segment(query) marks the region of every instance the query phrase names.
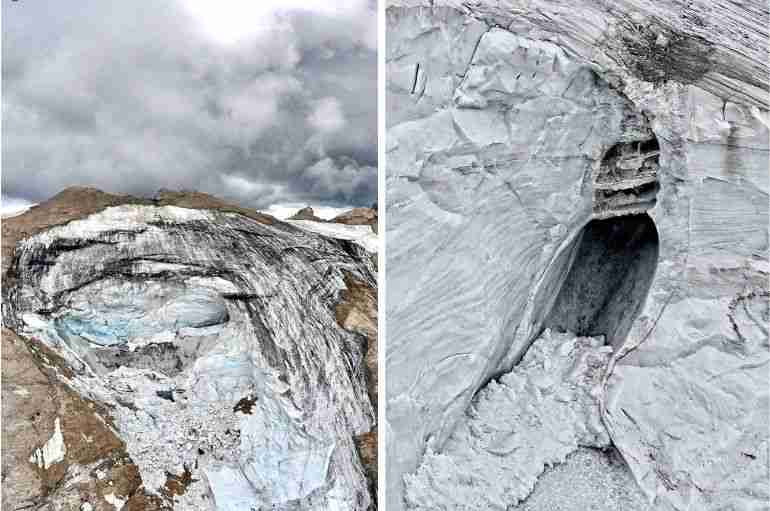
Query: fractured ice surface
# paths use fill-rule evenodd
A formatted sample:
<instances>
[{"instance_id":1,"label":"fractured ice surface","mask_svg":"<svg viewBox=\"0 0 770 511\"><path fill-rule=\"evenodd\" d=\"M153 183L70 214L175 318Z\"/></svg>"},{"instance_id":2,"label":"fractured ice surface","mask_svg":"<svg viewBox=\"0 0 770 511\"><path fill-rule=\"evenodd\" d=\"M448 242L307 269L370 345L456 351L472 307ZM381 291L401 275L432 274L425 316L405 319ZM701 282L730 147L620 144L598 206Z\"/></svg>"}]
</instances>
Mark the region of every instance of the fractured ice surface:
<instances>
[{"instance_id":1,"label":"fractured ice surface","mask_svg":"<svg viewBox=\"0 0 770 511\"><path fill-rule=\"evenodd\" d=\"M185 328L201 328L224 323L229 319L224 299L214 286L197 288L187 285L177 285L161 282L126 282L120 279L104 279L97 283L86 285L70 295L69 309L55 319L55 327L63 337L79 336L95 344L106 345L136 341L143 338L149 340L165 332L172 332ZM158 265L153 271L179 271Z\"/></svg>"},{"instance_id":2,"label":"fractured ice surface","mask_svg":"<svg viewBox=\"0 0 770 511\"><path fill-rule=\"evenodd\" d=\"M429 507L427 476L456 482L456 472L433 465L450 447L488 383L515 368L544 327L585 330L582 335L606 334L614 348L599 400L604 429L655 510L751 510L766 507L768 397L768 190L767 7L762 2L690 3L684 13L676 2L560 2L548 0L483 2L392 0L387 11L387 320L388 510L404 509L407 503ZM657 243L628 243L638 250L616 260L615 284L591 282L592 266L576 262L582 237L594 222L648 217L657 233ZM499 483L499 472L487 478L479 460L473 483L484 489ZM583 310L571 289L593 291L600 300ZM499 497L496 487L484 494Z\"/></svg>"},{"instance_id":3,"label":"fractured ice surface","mask_svg":"<svg viewBox=\"0 0 770 511\"><path fill-rule=\"evenodd\" d=\"M440 453L428 452L416 474L406 478L406 497L409 509L474 509L505 510L523 499L531 492L537 478L546 467L563 461L580 446L606 447L610 440L601 422L599 406L602 379L612 351L603 338L579 337L569 333L554 333L547 330L531 346L521 363L511 372L490 383L480 391Z\"/></svg>"}]
</instances>

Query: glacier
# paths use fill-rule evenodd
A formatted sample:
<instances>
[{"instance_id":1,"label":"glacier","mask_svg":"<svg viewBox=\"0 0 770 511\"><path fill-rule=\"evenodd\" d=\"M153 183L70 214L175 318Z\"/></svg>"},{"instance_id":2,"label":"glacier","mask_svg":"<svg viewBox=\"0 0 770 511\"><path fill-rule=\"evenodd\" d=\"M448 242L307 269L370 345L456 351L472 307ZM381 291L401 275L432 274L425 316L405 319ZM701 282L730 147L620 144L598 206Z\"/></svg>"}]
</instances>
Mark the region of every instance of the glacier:
<instances>
[{"instance_id":1,"label":"glacier","mask_svg":"<svg viewBox=\"0 0 770 511\"><path fill-rule=\"evenodd\" d=\"M227 208L195 208L128 201L45 228L18 241L8 264L3 292L3 324L28 344L45 350L39 366L57 383L90 405L125 448L124 462L136 467L140 490L122 490L117 484L77 497L78 487L92 476L97 486L115 478L76 459L96 432L87 428L74 432L77 416L57 417L54 437L66 444L66 455L56 457L46 443L42 478L50 463L59 462L66 469L55 491L42 499L58 509L71 498L83 498L94 509L110 506L132 509L304 509L373 510L374 500L355 439L376 428L376 412L368 390L367 337L338 324L336 309L351 282L368 289L376 288L375 256L356 241L322 236L303 228L266 217L250 217ZM342 226L347 232L361 226Z\"/></svg>"},{"instance_id":2,"label":"glacier","mask_svg":"<svg viewBox=\"0 0 770 511\"><path fill-rule=\"evenodd\" d=\"M768 321L768 188L768 7L762 2L692 2L508 0L495 1L389 0L386 12L387 170L386 424L388 509L551 509L555 502L537 491L539 482L585 479L578 469L585 461L600 479L626 484L636 508L662 510L764 509L768 502ZM596 399L602 441L586 438L569 441L570 450L522 465L515 454L533 443L527 429L515 428L518 410L503 406L478 418L488 396L521 371L545 331L575 337L604 337L610 352L602 366ZM527 417L561 417L544 401L527 405ZM597 492L590 504L610 510L618 498ZM506 452L490 454L491 432L499 432ZM562 487L565 508L581 509ZM556 433L539 431L545 445Z\"/></svg>"}]
</instances>

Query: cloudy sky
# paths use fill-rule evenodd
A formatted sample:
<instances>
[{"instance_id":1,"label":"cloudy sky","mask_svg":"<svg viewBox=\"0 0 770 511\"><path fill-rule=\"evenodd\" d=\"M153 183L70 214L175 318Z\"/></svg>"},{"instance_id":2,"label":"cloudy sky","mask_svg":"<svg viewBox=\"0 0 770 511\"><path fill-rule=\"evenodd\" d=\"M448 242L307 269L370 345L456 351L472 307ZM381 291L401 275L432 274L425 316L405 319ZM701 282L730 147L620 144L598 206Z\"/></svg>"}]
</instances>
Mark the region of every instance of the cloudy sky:
<instances>
[{"instance_id":1,"label":"cloudy sky","mask_svg":"<svg viewBox=\"0 0 770 511\"><path fill-rule=\"evenodd\" d=\"M40 201L71 185L92 185L107 191L151 195L161 188L202 190L261 209L274 204L305 203L332 206L369 205L376 201L376 0L175 0L79 0L75 2L31 0L2 1L2 191L5 204L15 200Z\"/></svg>"}]
</instances>

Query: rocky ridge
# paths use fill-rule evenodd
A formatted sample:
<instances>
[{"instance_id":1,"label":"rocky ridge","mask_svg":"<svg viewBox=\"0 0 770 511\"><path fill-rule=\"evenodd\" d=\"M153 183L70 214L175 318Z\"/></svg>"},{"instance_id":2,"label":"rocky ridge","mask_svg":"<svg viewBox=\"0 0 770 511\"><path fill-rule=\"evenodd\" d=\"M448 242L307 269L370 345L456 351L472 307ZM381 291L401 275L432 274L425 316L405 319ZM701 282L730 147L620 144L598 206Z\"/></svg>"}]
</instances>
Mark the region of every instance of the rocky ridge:
<instances>
[{"instance_id":1,"label":"rocky ridge","mask_svg":"<svg viewBox=\"0 0 770 511\"><path fill-rule=\"evenodd\" d=\"M320 222L326 221L321 218L316 216L314 211L312 207L308 206L298 210L295 214L290 217L289 216L289 220L300 220Z\"/></svg>"},{"instance_id":2,"label":"rocky ridge","mask_svg":"<svg viewBox=\"0 0 770 511\"><path fill-rule=\"evenodd\" d=\"M370 225L375 232L377 232L377 225L378 213L375 204L375 208L354 208L349 211L335 217L331 221L335 223L339 223L349 225Z\"/></svg>"},{"instance_id":3,"label":"rocky ridge","mask_svg":"<svg viewBox=\"0 0 770 511\"><path fill-rule=\"evenodd\" d=\"M378 215L376 206L372 208L354 208L331 219L326 220L317 216L312 207L309 206L299 209L295 214L287 219L291 221L309 221L322 223L323 222L341 224L354 226L355 225L365 225L370 226L375 233L377 232L377 223Z\"/></svg>"}]
</instances>

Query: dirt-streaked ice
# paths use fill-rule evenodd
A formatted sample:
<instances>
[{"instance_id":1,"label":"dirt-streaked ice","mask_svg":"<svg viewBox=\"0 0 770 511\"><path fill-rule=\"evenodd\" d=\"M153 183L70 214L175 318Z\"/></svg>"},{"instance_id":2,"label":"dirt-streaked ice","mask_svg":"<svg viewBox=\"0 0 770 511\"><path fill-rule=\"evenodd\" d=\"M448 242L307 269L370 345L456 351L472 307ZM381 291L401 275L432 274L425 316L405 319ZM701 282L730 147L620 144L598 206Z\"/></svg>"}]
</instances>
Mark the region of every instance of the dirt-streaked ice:
<instances>
[{"instance_id":1,"label":"dirt-streaked ice","mask_svg":"<svg viewBox=\"0 0 770 511\"><path fill-rule=\"evenodd\" d=\"M623 334L608 362L599 400L603 427L646 497L661 510L757 510L768 503L768 314L768 114L767 5L757 0L736 3L618 2L531 0L483 2L392 0L387 10L387 310L388 510L397 511L408 503L427 506L432 486L416 484L428 473L439 487L456 476L430 464L434 457L450 452L470 410L491 382L514 369L543 329L569 272L591 271L575 266L573 246L591 220L649 214L657 234L654 262L641 268L640 285L627 286L639 313L621 321ZM500 472L488 476L479 468L473 475L487 496L499 495ZM501 413L489 427L503 428L508 418ZM546 412L535 406L533 417Z\"/></svg>"}]
</instances>

